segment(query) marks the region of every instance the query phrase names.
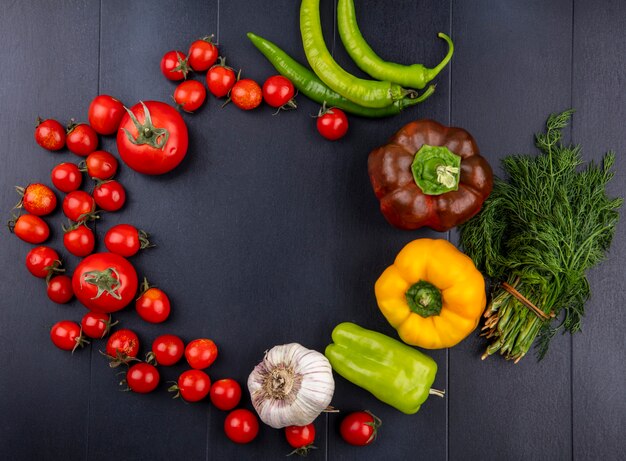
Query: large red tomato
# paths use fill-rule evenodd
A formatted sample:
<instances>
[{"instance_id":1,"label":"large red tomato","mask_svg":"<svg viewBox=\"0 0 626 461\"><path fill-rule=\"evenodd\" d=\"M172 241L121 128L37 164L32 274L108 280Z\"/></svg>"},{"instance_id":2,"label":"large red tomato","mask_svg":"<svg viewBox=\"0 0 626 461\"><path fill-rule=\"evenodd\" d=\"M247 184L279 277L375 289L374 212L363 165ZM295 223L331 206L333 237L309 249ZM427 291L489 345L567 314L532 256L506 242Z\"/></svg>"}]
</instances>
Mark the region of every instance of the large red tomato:
<instances>
[{"instance_id":1,"label":"large red tomato","mask_svg":"<svg viewBox=\"0 0 626 461\"><path fill-rule=\"evenodd\" d=\"M117 311L127 306L135 297L138 286L138 280L136 271L131 263L123 257L112 253L96 253L85 258L80 262L73 274L72 284L75 295L81 303L94 312L108 313Z\"/></svg>"},{"instance_id":2,"label":"large red tomato","mask_svg":"<svg viewBox=\"0 0 626 461\"><path fill-rule=\"evenodd\" d=\"M123 161L131 168L141 173L153 175L161 174L171 171L182 161L186 154L188 145L188 133L186 125L178 111L168 104L156 101L148 101L136 104L123 116L117 135L117 147Z\"/></svg>"}]
</instances>

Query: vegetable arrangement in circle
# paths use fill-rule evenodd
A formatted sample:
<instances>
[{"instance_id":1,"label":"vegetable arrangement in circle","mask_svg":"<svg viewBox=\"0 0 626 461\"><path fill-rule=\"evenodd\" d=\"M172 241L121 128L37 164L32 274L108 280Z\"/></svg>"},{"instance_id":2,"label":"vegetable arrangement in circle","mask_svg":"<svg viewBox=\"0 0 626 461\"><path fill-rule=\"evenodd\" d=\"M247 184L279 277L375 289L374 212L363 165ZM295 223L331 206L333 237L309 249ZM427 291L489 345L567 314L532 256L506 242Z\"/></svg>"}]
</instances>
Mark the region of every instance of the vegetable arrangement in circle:
<instances>
[{"instance_id":1,"label":"vegetable arrangement in circle","mask_svg":"<svg viewBox=\"0 0 626 461\"><path fill-rule=\"evenodd\" d=\"M329 408L335 389L334 372L405 414L415 414L430 395L444 397L444 392L431 388L437 374L437 362L409 345L430 349L453 347L475 330L487 303L484 280L470 256L482 271L499 281L486 313L485 335L494 338L485 355L498 352L517 361L525 355L537 336L549 340L555 332L551 317L565 310L564 328L572 332L579 330L583 305L590 292L583 272L601 259L610 246L621 200L607 198L604 191L614 158L607 155L603 166L575 172L581 162L578 150L560 145L560 132L571 116L570 112L549 118L547 133L536 138L543 155L531 161L520 156L504 160L510 183L497 179L494 196L492 171L469 132L423 119L406 124L384 145L369 153L368 172L384 217L396 227L412 230L427 226L442 232L462 224L462 243L470 258L444 240L417 239L409 243L379 278L374 288L380 310L406 344L346 321L336 326L324 355L295 343L272 347L248 377L247 386L255 413L240 407L242 387L231 378L213 381L206 371L218 358L218 347L210 338L197 338L186 345L178 335L164 334L154 340L144 362L139 357L141 345L137 333L127 328L114 330L105 343L110 367L126 366L125 389L141 394L155 391L162 380L159 369L183 361L189 366L167 390L188 403L210 399L215 408L230 412L223 423L226 436L235 443L253 442L260 430L258 419L272 428L283 428L287 443L301 456L315 448L315 419ZM89 311L79 323L63 319L51 328L50 339L60 349L73 351L91 340L105 339L116 322L109 315L134 302L138 317L149 323L165 323L172 309L166 292L139 279L130 257L151 246L147 233L128 223L111 227L103 240L109 252L93 254L96 238L88 223L125 206L126 190L115 178L119 165L114 155L98 149L100 135L115 134L121 160L140 174L157 175L172 171L185 159L189 142L187 127L178 110L160 101L141 101L129 109L112 96L98 95L89 105L89 124L71 122L67 131L55 120L38 121L34 140L45 149L56 151L66 148L85 159L78 165L63 162L52 169L52 184L65 195L62 202L63 213L72 221L64 230L64 245L71 254L82 258L71 277L65 274L57 251L43 245L30 250L25 265L33 276L46 279L49 299L66 304L74 295ZM349 131L346 112L366 117L386 117L425 100L434 93L434 85L427 86L450 62L455 48L447 34L438 34L448 45L447 55L432 70L420 64L406 66L382 61L365 41L358 27L352 0L339 0L337 16L341 39L357 66L379 81L358 79L339 67L326 48L320 27L319 0L302 0L300 22L304 51L315 74L294 60L274 44L250 32L248 38L282 75L270 76L262 86L226 65L210 36L193 42L187 54L174 50L164 54L160 68L166 78L179 83L172 96L179 110L192 113L202 107L207 97L204 83L187 77L206 71L206 87L212 95L247 111L265 104L278 109L296 109L295 89L322 106L315 122L320 135L329 140L339 140ZM45 184L35 183L19 189L26 214L14 218L10 225L17 236L28 243L41 244L50 236L47 223L41 218L56 209L57 197ZM551 190L560 210L556 217L588 216L573 232L559 226L566 220L545 223L529 211L536 184L525 180L528 169ZM359 446L372 444L382 421L372 414L361 410L345 416L339 432L347 443ZM580 250L552 266L541 257L568 243L556 243L556 233L577 243ZM91 194L81 190L83 171L97 182ZM562 201L568 187L578 192L580 203ZM539 229L544 232L539 251L530 244ZM520 291L539 304L535 306Z\"/></svg>"}]
</instances>

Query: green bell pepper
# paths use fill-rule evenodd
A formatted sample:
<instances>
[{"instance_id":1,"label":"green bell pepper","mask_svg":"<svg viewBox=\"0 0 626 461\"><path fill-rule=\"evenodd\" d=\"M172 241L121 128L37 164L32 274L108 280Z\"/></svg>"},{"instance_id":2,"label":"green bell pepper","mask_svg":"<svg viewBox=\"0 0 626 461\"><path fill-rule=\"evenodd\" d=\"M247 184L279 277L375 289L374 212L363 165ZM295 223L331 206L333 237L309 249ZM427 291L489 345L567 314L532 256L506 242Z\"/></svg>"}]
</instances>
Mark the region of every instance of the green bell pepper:
<instances>
[{"instance_id":1,"label":"green bell pepper","mask_svg":"<svg viewBox=\"0 0 626 461\"><path fill-rule=\"evenodd\" d=\"M333 342L325 348L325 355L336 372L352 383L367 390L380 400L407 414L413 414L417 412L424 401L432 394L443 396L443 392L431 389L437 370L437 364L432 358L409 346L378 332L365 329L353 323L345 322L336 326L331 334Z\"/></svg>"}]
</instances>

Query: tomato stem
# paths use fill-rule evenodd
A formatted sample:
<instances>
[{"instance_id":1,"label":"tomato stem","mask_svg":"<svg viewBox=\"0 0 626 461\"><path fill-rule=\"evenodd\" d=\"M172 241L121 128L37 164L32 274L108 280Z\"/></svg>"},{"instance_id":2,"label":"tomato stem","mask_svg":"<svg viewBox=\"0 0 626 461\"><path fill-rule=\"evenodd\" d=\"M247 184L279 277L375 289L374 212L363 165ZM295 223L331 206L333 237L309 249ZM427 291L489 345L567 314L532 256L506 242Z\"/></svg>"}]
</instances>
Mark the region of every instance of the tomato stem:
<instances>
[{"instance_id":1,"label":"tomato stem","mask_svg":"<svg viewBox=\"0 0 626 461\"><path fill-rule=\"evenodd\" d=\"M60 266L62 266L62 261L58 260L55 260L52 265L48 266L44 268L48 273L45 279L46 280L46 284L49 284L53 276L64 273L66 270Z\"/></svg>"},{"instance_id":2,"label":"tomato stem","mask_svg":"<svg viewBox=\"0 0 626 461\"><path fill-rule=\"evenodd\" d=\"M95 286L97 289L97 295L90 299L97 299L105 293L117 300L122 300L121 295L118 293L121 286L120 276L117 270L113 267L110 267L103 270L94 270L85 272L81 278L81 287L83 282Z\"/></svg>"},{"instance_id":3,"label":"tomato stem","mask_svg":"<svg viewBox=\"0 0 626 461\"><path fill-rule=\"evenodd\" d=\"M148 145L156 149L163 149L167 143L169 138L169 133L168 129L155 127L152 121L150 111L143 101L140 101L144 112L144 123L140 123L134 113L129 109L124 107L136 128L137 130L137 137L133 137L133 136L128 129L124 128L123 129L128 139L132 144L139 145Z\"/></svg>"},{"instance_id":4,"label":"tomato stem","mask_svg":"<svg viewBox=\"0 0 626 461\"><path fill-rule=\"evenodd\" d=\"M155 247L156 245L152 243L149 239L149 234L143 230L139 230L138 232L138 236L140 244L140 249L144 249L151 248Z\"/></svg>"}]
</instances>

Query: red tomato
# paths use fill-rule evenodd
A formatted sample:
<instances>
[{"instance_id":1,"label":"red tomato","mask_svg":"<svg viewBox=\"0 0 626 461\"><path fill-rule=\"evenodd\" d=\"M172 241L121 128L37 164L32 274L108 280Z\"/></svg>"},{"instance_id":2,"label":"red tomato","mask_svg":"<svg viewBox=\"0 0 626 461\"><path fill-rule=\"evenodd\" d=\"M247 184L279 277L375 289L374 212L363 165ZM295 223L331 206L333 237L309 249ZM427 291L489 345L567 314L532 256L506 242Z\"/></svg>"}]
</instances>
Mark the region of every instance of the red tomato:
<instances>
[{"instance_id":1,"label":"red tomato","mask_svg":"<svg viewBox=\"0 0 626 461\"><path fill-rule=\"evenodd\" d=\"M104 180L111 179L116 174L118 166L117 160L111 153L101 150L90 153L84 162L84 167L82 171L86 171L90 178ZM83 164L81 161L81 167Z\"/></svg>"},{"instance_id":2,"label":"red tomato","mask_svg":"<svg viewBox=\"0 0 626 461\"><path fill-rule=\"evenodd\" d=\"M95 247L95 237L93 232L85 223L81 223L64 230L63 242L66 249L75 256L80 257L84 257L92 253Z\"/></svg>"},{"instance_id":3,"label":"red tomato","mask_svg":"<svg viewBox=\"0 0 626 461\"><path fill-rule=\"evenodd\" d=\"M225 65L225 60L220 58L219 63L211 67L207 73L207 86L210 92L215 96L219 98L226 96L236 82L236 76L233 69Z\"/></svg>"},{"instance_id":4,"label":"red tomato","mask_svg":"<svg viewBox=\"0 0 626 461\"><path fill-rule=\"evenodd\" d=\"M150 286L146 278L144 278L141 293L135 304L138 315L144 320L151 323L161 323L167 319L170 313L171 308L169 299L165 292L158 288Z\"/></svg>"},{"instance_id":5,"label":"red tomato","mask_svg":"<svg viewBox=\"0 0 626 461\"><path fill-rule=\"evenodd\" d=\"M134 332L128 329L121 329L114 332L109 338L106 345L106 353L108 356L116 358L119 354L124 358L136 358L139 351L139 338Z\"/></svg>"},{"instance_id":6,"label":"red tomato","mask_svg":"<svg viewBox=\"0 0 626 461\"><path fill-rule=\"evenodd\" d=\"M59 304L64 304L70 301L73 296L73 292L71 278L66 275L56 275L51 278L47 285L47 294L50 300Z\"/></svg>"},{"instance_id":7,"label":"red tomato","mask_svg":"<svg viewBox=\"0 0 626 461\"><path fill-rule=\"evenodd\" d=\"M81 321L82 332L87 336L94 339L102 339L107 335L111 327L118 322L111 323L111 316L105 313L87 312L83 317Z\"/></svg>"},{"instance_id":8,"label":"red tomato","mask_svg":"<svg viewBox=\"0 0 626 461\"><path fill-rule=\"evenodd\" d=\"M224 425L224 429L227 436L232 442L243 444L251 442L257 436L259 429L259 424L256 415L247 409L238 409L231 412L226 418Z\"/></svg>"},{"instance_id":9,"label":"red tomato","mask_svg":"<svg viewBox=\"0 0 626 461\"><path fill-rule=\"evenodd\" d=\"M169 172L179 164L186 155L188 144L188 132L184 121L176 109L164 103L155 101L140 102L132 107L131 111L137 119L137 126L133 121L128 113L124 115L117 136L117 147L123 161L134 170L141 173L154 175ZM148 121L144 114L148 115Z\"/></svg>"},{"instance_id":10,"label":"red tomato","mask_svg":"<svg viewBox=\"0 0 626 461\"><path fill-rule=\"evenodd\" d=\"M60 258L57 252L52 248L45 246L38 246L29 251L26 258L26 266L30 273L36 277L41 278L46 278L51 273L55 272L55 270L60 264Z\"/></svg>"},{"instance_id":11,"label":"red tomato","mask_svg":"<svg viewBox=\"0 0 626 461\"><path fill-rule=\"evenodd\" d=\"M116 180L107 180L96 185L93 191L93 197L98 207L106 211L112 212L117 211L123 207L126 199L126 195L124 187Z\"/></svg>"},{"instance_id":12,"label":"red tomato","mask_svg":"<svg viewBox=\"0 0 626 461\"><path fill-rule=\"evenodd\" d=\"M82 175L79 168L75 164L69 163L61 163L53 168L51 174L51 179L54 186L61 191L67 193L79 189L82 182Z\"/></svg>"},{"instance_id":13,"label":"red tomato","mask_svg":"<svg viewBox=\"0 0 626 461\"><path fill-rule=\"evenodd\" d=\"M147 363L138 363L131 366L126 374L126 381L128 386L133 392L140 393L149 393L156 389L160 380L160 376L158 371L155 366Z\"/></svg>"},{"instance_id":14,"label":"red tomato","mask_svg":"<svg viewBox=\"0 0 626 461\"><path fill-rule=\"evenodd\" d=\"M209 339L204 338L200 339L195 339L188 344L185 349L185 356L190 366L195 369L204 369L210 366L216 359L218 355L218 349L214 342Z\"/></svg>"},{"instance_id":15,"label":"red tomato","mask_svg":"<svg viewBox=\"0 0 626 461\"><path fill-rule=\"evenodd\" d=\"M56 151L61 149L65 146L66 136L65 129L61 123L53 119L42 120L38 117L34 136L37 143L39 145L45 149L52 151Z\"/></svg>"},{"instance_id":16,"label":"red tomato","mask_svg":"<svg viewBox=\"0 0 626 461\"><path fill-rule=\"evenodd\" d=\"M295 108L297 107L293 98L295 93L295 89L293 83L285 77L281 75L276 75L268 78L263 85L262 91L263 95L263 98L268 105L278 108Z\"/></svg>"},{"instance_id":17,"label":"red tomato","mask_svg":"<svg viewBox=\"0 0 626 461\"><path fill-rule=\"evenodd\" d=\"M359 446L369 445L377 437L377 431L381 424L381 420L369 412L363 411L349 413L342 421L340 427L340 433L343 439L348 443L352 445Z\"/></svg>"},{"instance_id":18,"label":"red tomato","mask_svg":"<svg viewBox=\"0 0 626 461\"><path fill-rule=\"evenodd\" d=\"M213 36L211 35L195 41L191 45L188 54L188 63L194 71L206 71L217 61L218 55L218 49L215 44L212 43Z\"/></svg>"},{"instance_id":19,"label":"red tomato","mask_svg":"<svg viewBox=\"0 0 626 461\"><path fill-rule=\"evenodd\" d=\"M20 202L17 207L22 207L30 213L39 216L49 215L56 207L57 203L57 199L53 191L46 185L39 183L33 183L24 188L20 187L16 187L17 191L22 197Z\"/></svg>"},{"instance_id":20,"label":"red tomato","mask_svg":"<svg viewBox=\"0 0 626 461\"><path fill-rule=\"evenodd\" d=\"M22 240L29 243L36 244L43 243L49 236L50 231L48 226L42 218L31 214L25 214L11 220L8 224L9 230Z\"/></svg>"},{"instance_id":21,"label":"red tomato","mask_svg":"<svg viewBox=\"0 0 626 461\"><path fill-rule=\"evenodd\" d=\"M73 153L80 156L86 156L95 151L98 145L98 137L96 132L92 127L85 123L76 124L72 122L68 128L66 139L66 143L69 150Z\"/></svg>"},{"instance_id":22,"label":"red tomato","mask_svg":"<svg viewBox=\"0 0 626 461\"><path fill-rule=\"evenodd\" d=\"M64 214L72 221L77 222L82 222L90 218L90 216L94 213L96 206L94 199L91 195L84 191L74 191L67 194L64 199L62 206Z\"/></svg>"},{"instance_id":23,"label":"red tomato","mask_svg":"<svg viewBox=\"0 0 626 461\"><path fill-rule=\"evenodd\" d=\"M348 132L348 120L346 114L341 109L335 108L326 109L324 106L320 111L317 118L317 128L319 133L325 138L333 141L342 138Z\"/></svg>"},{"instance_id":24,"label":"red tomato","mask_svg":"<svg viewBox=\"0 0 626 461\"><path fill-rule=\"evenodd\" d=\"M89 107L88 114L88 120L90 125L98 134L105 135L110 135L116 132L119 126L121 119L125 112L123 104L118 100L108 95L97 95L92 101Z\"/></svg>"},{"instance_id":25,"label":"red tomato","mask_svg":"<svg viewBox=\"0 0 626 461\"><path fill-rule=\"evenodd\" d=\"M232 88L230 94L230 98L235 105L241 109L246 110L251 110L257 107L261 104L263 97L262 89L260 87L254 80L248 79L243 79L236 82Z\"/></svg>"},{"instance_id":26,"label":"red tomato","mask_svg":"<svg viewBox=\"0 0 626 461\"><path fill-rule=\"evenodd\" d=\"M314 424L312 423L305 426L291 426L285 427L285 434L287 441L292 447L296 449L295 453L302 455L306 455L314 442L316 432Z\"/></svg>"},{"instance_id":27,"label":"red tomato","mask_svg":"<svg viewBox=\"0 0 626 461\"><path fill-rule=\"evenodd\" d=\"M180 337L170 334L160 336L155 339L152 345L152 352L158 365L169 366L176 364L182 357L184 353L184 344Z\"/></svg>"},{"instance_id":28,"label":"red tomato","mask_svg":"<svg viewBox=\"0 0 626 461\"><path fill-rule=\"evenodd\" d=\"M109 229L104 238L104 242L106 247L110 252L118 254L125 257L130 257L134 255L141 249L149 248L153 246L148 239L149 236L146 232L128 224L119 224Z\"/></svg>"},{"instance_id":29,"label":"red tomato","mask_svg":"<svg viewBox=\"0 0 626 461\"><path fill-rule=\"evenodd\" d=\"M189 68L187 57L184 53L180 51L173 50L168 52L162 57L160 65L161 71L166 78L170 80L177 81L185 79L190 69Z\"/></svg>"},{"instance_id":30,"label":"red tomato","mask_svg":"<svg viewBox=\"0 0 626 461\"><path fill-rule=\"evenodd\" d=\"M75 322L67 320L59 321L51 328L50 335L52 342L59 348L63 350L74 351L78 346L82 347L85 342L82 337L81 334L80 326Z\"/></svg>"},{"instance_id":31,"label":"red tomato","mask_svg":"<svg viewBox=\"0 0 626 461\"><path fill-rule=\"evenodd\" d=\"M169 388L170 392L176 392L175 397L181 396L186 402L196 402L205 398L209 394L211 383L209 376L205 373L199 370L189 370L182 373L179 377L176 385Z\"/></svg>"},{"instance_id":32,"label":"red tomato","mask_svg":"<svg viewBox=\"0 0 626 461\"><path fill-rule=\"evenodd\" d=\"M205 100L206 96L206 90L203 84L196 80L188 80L179 84L175 90L173 97L179 108L187 112L192 112L201 107Z\"/></svg>"},{"instance_id":33,"label":"red tomato","mask_svg":"<svg viewBox=\"0 0 626 461\"><path fill-rule=\"evenodd\" d=\"M111 313L124 308L134 299L138 285L137 273L131 263L121 256L111 253L95 253L83 259L75 269L72 280L73 289L78 300L90 310L96 312Z\"/></svg>"},{"instance_id":34,"label":"red tomato","mask_svg":"<svg viewBox=\"0 0 626 461\"><path fill-rule=\"evenodd\" d=\"M234 379L222 379L213 383L210 392L210 399L214 406L221 410L230 410L236 407L240 401L242 393L240 385Z\"/></svg>"}]
</instances>

